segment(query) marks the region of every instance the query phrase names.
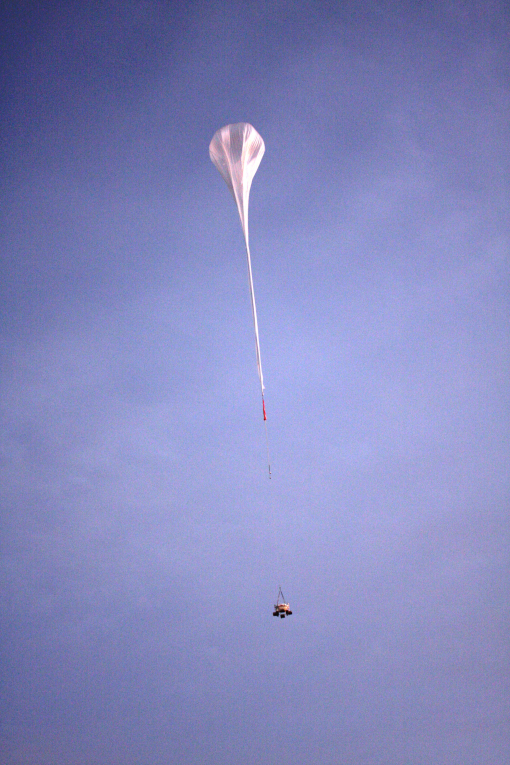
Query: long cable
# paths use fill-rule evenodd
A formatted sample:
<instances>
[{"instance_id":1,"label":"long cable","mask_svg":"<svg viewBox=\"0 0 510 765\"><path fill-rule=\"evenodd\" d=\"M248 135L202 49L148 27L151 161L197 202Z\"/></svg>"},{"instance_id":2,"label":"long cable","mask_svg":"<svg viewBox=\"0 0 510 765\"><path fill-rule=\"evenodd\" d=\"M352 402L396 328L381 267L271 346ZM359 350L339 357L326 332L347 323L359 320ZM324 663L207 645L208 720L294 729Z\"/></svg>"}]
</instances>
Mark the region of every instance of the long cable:
<instances>
[{"instance_id":1,"label":"long cable","mask_svg":"<svg viewBox=\"0 0 510 765\"><path fill-rule=\"evenodd\" d=\"M267 419L265 411L264 398L263 396L262 398L263 406L264 420L266 440L267 458L268 463L269 479L271 479L271 467L270 462L269 443L268 434Z\"/></svg>"}]
</instances>

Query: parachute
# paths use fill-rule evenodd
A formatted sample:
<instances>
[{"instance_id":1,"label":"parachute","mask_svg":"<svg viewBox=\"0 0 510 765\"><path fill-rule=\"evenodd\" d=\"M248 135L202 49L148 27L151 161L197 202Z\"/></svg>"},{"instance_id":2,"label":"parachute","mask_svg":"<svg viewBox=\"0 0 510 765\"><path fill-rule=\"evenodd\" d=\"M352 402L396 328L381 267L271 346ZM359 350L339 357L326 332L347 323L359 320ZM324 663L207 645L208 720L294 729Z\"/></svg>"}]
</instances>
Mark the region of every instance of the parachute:
<instances>
[{"instance_id":1,"label":"parachute","mask_svg":"<svg viewBox=\"0 0 510 765\"><path fill-rule=\"evenodd\" d=\"M264 141L254 128L249 123L237 123L228 125L220 129L214 134L209 147L209 152L211 160L221 174L233 196L239 213L246 246L250 292L255 335L256 357L258 374L261 388L263 419L266 425L266 442L267 440L267 420L264 397L264 388L256 307L251 262L249 242L248 213L249 196L253 178L261 162L265 149ZM268 456L269 478L271 473L268 448Z\"/></svg>"}]
</instances>

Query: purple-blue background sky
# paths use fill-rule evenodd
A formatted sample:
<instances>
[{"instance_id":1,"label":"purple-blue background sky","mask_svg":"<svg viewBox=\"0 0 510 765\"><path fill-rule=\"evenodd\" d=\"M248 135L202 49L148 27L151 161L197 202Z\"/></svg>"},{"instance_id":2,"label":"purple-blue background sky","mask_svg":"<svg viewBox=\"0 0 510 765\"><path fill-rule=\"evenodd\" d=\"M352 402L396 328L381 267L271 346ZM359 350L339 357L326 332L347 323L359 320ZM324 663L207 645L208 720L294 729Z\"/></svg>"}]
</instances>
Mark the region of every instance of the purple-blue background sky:
<instances>
[{"instance_id":1,"label":"purple-blue background sky","mask_svg":"<svg viewBox=\"0 0 510 765\"><path fill-rule=\"evenodd\" d=\"M509 466L510 16L505 2L169 2L16 3L1 17L2 53L1 291L2 715L1 760L7 765L235 765L433 765L505 765L510 759L509 696ZM249 120L265 139L266 153L251 189L250 226L273 473L268 482L243 239L234 202L208 155L208 143L219 126ZM270 615L280 582L295 613L283 621Z\"/></svg>"}]
</instances>

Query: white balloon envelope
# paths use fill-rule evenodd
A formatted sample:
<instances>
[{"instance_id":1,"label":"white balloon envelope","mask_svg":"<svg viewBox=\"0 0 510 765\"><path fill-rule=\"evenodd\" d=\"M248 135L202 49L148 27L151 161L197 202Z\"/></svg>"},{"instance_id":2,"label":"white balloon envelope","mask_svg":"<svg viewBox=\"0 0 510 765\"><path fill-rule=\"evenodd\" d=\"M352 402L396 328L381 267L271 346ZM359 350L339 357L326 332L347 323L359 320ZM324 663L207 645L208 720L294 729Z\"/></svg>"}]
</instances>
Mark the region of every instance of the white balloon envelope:
<instances>
[{"instance_id":1,"label":"white balloon envelope","mask_svg":"<svg viewBox=\"0 0 510 765\"><path fill-rule=\"evenodd\" d=\"M240 217L246 246L249 280L255 335L257 367L261 388L264 421L266 416L264 398L264 389L256 308L249 243L248 220L248 207L250 190L253 178L259 166L265 150L264 141L254 128L248 123L237 123L228 125L218 130L212 138L209 148L210 158L221 174L235 199Z\"/></svg>"}]
</instances>

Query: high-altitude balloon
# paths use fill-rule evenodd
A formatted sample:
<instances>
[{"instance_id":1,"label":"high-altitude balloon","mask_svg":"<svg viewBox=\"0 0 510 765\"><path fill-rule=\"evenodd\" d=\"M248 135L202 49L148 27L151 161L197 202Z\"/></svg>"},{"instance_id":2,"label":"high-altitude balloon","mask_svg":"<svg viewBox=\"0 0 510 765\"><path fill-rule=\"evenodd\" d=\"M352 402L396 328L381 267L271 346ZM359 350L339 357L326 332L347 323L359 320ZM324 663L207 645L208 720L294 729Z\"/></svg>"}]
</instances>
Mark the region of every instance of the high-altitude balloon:
<instances>
[{"instance_id":1,"label":"high-altitude balloon","mask_svg":"<svg viewBox=\"0 0 510 765\"><path fill-rule=\"evenodd\" d=\"M210 158L221 174L235 199L240 216L246 247L251 301L255 333L256 355L258 372L261 388L264 421L266 416L264 398L264 389L256 308L250 255L248 225L248 207L250 190L253 178L259 166L265 150L264 141L254 128L248 123L238 123L228 125L218 130L212 138L209 148Z\"/></svg>"}]
</instances>

